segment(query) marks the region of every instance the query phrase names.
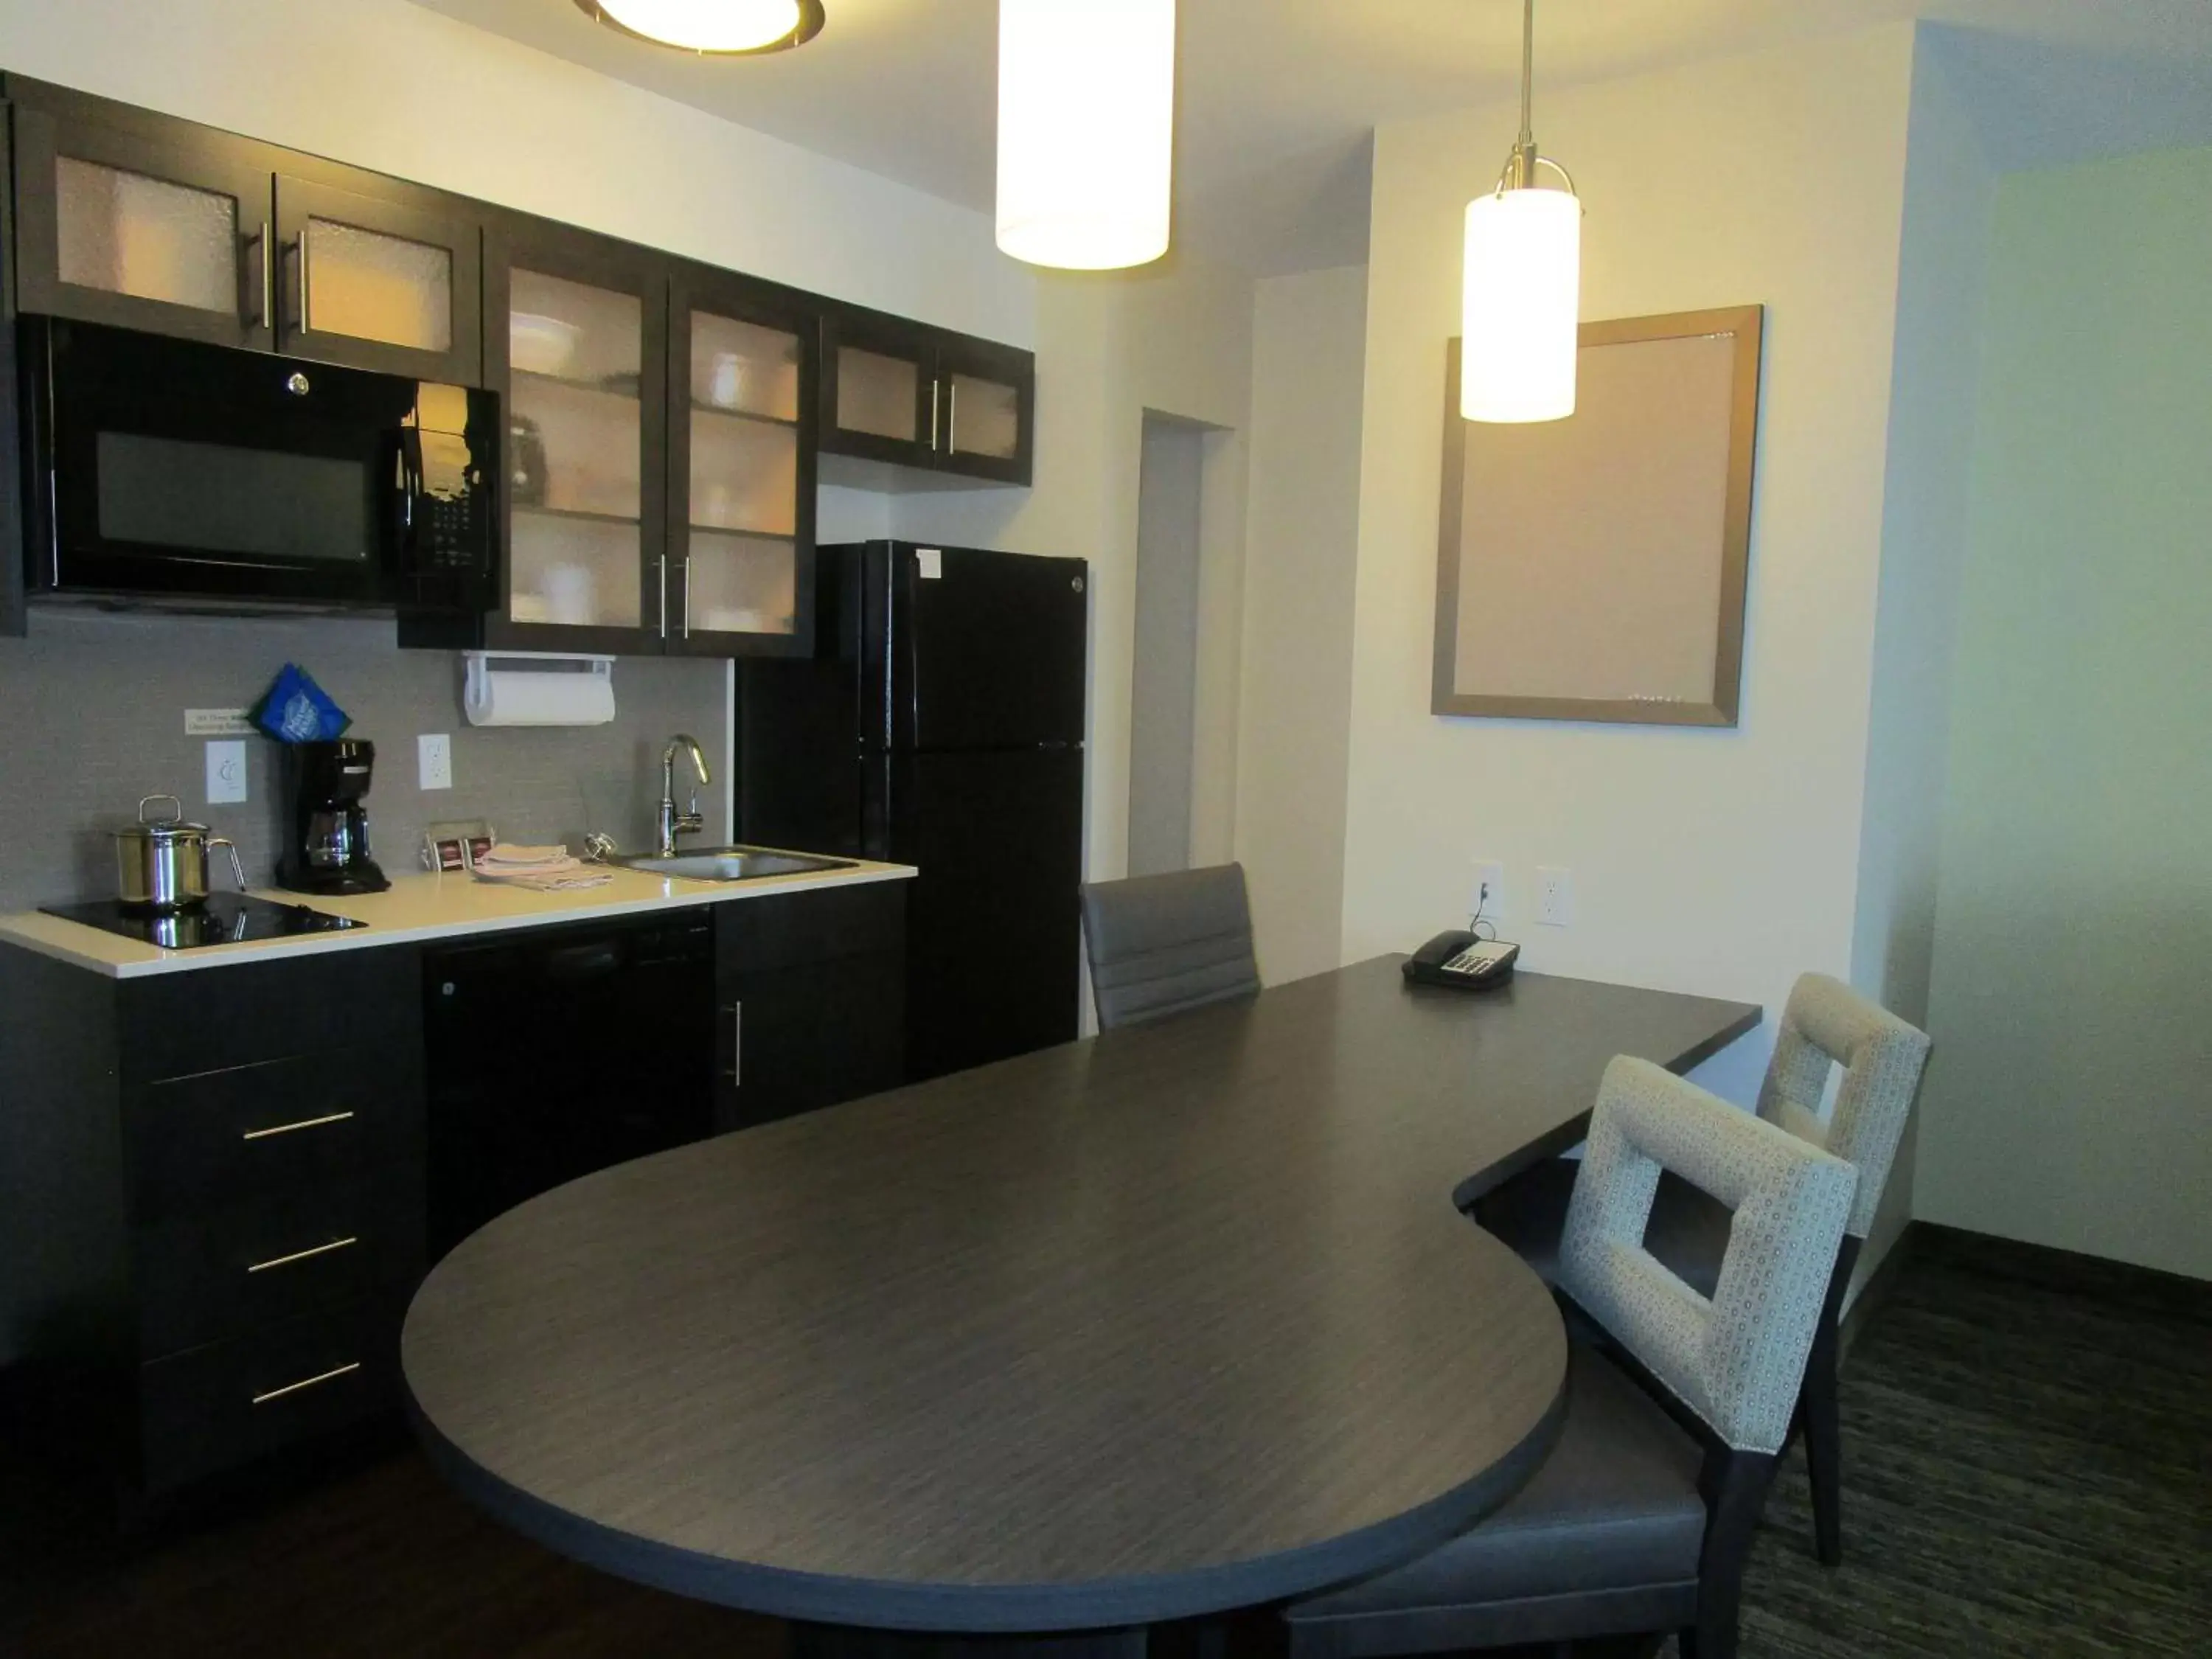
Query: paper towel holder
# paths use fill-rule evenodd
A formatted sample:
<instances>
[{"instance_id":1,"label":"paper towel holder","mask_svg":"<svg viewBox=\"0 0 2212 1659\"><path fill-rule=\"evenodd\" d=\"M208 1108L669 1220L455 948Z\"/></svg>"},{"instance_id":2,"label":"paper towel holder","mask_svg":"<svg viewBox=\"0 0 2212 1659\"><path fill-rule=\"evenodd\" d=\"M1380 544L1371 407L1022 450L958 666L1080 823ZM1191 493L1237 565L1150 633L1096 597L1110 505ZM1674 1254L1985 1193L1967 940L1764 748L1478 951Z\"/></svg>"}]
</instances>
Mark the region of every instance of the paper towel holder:
<instances>
[{"instance_id":1,"label":"paper towel holder","mask_svg":"<svg viewBox=\"0 0 2212 1659\"><path fill-rule=\"evenodd\" d=\"M609 724L617 714L611 679L614 660L612 656L513 651L465 652L463 712L471 725L482 726L579 726Z\"/></svg>"}]
</instances>

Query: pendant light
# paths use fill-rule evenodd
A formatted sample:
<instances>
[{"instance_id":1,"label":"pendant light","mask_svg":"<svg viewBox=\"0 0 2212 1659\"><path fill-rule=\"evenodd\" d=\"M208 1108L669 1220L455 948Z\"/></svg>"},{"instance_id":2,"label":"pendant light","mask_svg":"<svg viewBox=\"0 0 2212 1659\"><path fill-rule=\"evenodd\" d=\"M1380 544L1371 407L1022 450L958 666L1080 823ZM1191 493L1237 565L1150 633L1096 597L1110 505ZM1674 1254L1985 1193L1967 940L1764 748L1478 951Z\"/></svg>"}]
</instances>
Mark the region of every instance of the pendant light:
<instances>
[{"instance_id":1,"label":"pendant light","mask_svg":"<svg viewBox=\"0 0 2212 1659\"><path fill-rule=\"evenodd\" d=\"M1495 188L1467 208L1464 242L1461 414L1468 422L1529 422L1562 419L1575 412L1582 206L1565 167L1539 154L1531 131L1534 0L1524 0L1521 131ZM1561 176L1564 190L1539 185L1538 169L1548 166Z\"/></svg>"},{"instance_id":2,"label":"pendant light","mask_svg":"<svg viewBox=\"0 0 2212 1659\"><path fill-rule=\"evenodd\" d=\"M1034 264L1073 270L1115 269L1147 263L1164 254L1170 243L1176 0L1000 0L997 244L1007 254Z\"/></svg>"},{"instance_id":3,"label":"pendant light","mask_svg":"<svg viewBox=\"0 0 2212 1659\"><path fill-rule=\"evenodd\" d=\"M820 32L825 18L821 0L574 0L580 9L611 27L640 39L702 54L737 55L770 52L804 44Z\"/></svg>"}]
</instances>

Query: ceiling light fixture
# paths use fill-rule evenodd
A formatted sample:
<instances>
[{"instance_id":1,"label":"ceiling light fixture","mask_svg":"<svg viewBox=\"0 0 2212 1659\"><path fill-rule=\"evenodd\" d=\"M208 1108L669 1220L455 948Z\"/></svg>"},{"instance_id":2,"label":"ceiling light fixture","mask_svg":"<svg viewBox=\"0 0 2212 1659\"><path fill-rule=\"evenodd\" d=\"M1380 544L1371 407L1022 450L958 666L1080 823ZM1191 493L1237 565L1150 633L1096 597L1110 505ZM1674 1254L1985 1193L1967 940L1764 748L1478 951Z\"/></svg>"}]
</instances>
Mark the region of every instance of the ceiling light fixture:
<instances>
[{"instance_id":1,"label":"ceiling light fixture","mask_svg":"<svg viewBox=\"0 0 2212 1659\"><path fill-rule=\"evenodd\" d=\"M822 0L574 0L579 9L607 26L640 39L701 54L734 55L773 52L801 45L820 33L825 19Z\"/></svg>"},{"instance_id":2,"label":"ceiling light fixture","mask_svg":"<svg viewBox=\"0 0 2212 1659\"><path fill-rule=\"evenodd\" d=\"M1176 7L1174 0L1000 0L997 246L1012 257L1042 266L1080 270L1115 269L1146 264L1165 253L1170 240Z\"/></svg>"},{"instance_id":3,"label":"ceiling light fixture","mask_svg":"<svg viewBox=\"0 0 2212 1659\"><path fill-rule=\"evenodd\" d=\"M1493 191L1468 204L1464 241L1461 414L1468 421L1502 423L1544 422L1567 417L1575 411L1582 207L1567 169L1538 152L1531 131L1534 0L1525 0L1520 133ZM1538 185L1539 167L1549 167L1560 175L1564 190Z\"/></svg>"}]
</instances>

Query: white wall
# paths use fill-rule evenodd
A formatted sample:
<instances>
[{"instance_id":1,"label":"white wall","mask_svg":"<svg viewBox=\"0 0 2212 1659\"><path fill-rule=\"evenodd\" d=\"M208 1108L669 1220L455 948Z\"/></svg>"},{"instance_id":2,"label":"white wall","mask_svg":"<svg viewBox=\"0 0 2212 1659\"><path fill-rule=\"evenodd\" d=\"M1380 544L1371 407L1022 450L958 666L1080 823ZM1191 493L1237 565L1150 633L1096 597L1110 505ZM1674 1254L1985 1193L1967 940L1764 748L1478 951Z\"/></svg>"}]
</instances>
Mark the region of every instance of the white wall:
<instances>
[{"instance_id":1,"label":"white wall","mask_svg":"<svg viewBox=\"0 0 2212 1659\"><path fill-rule=\"evenodd\" d=\"M1993 219L1969 549L1962 586L1929 1016L1935 1042L1921 1127L1915 1213L1938 1223L2212 1279L2212 889L2205 867L2212 801L2212 149L2154 154L2003 179Z\"/></svg>"},{"instance_id":2,"label":"white wall","mask_svg":"<svg viewBox=\"0 0 2212 1659\"><path fill-rule=\"evenodd\" d=\"M1343 951L1348 958L1407 947L1465 914L1474 854L1507 862L1507 936L1521 939L1530 968L1753 1000L1777 1010L1801 970L1850 971L1854 930L1913 34L1902 26L1546 95L1538 110L1542 143L1575 170L1587 209L1583 314L1602 319L1762 301L1768 308L1741 725L1733 732L1440 719L1428 713L1445 342L1457 329L1461 215L1470 195L1490 185L1516 120L1504 106L1385 126L1377 135L1367 319L1366 383L1354 635ZM1534 927L1529 896L1539 862L1571 870L1578 912L1571 929ZM1702 1081L1748 1102L1771 1039L1749 1038L1704 1068Z\"/></svg>"},{"instance_id":3,"label":"white wall","mask_svg":"<svg viewBox=\"0 0 2212 1659\"><path fill-rule=\"evenodd\" d=\"M1245 864L1261 970L1270 984L1334 969L1342 961L1345 834L1366 317L1366 268L1347 267L1260 281L1255 306L1236 856Z\"/></svg>"},{"instance_id":4,"label":"white wall","mask_svg":"<svg viewBox=\"0 0 2212 1659\"><path fill-rule=\"evenodd\" d=\"M398 0L0 0L0 67L35 76L1020 346L1032 343L1034 276L996 252L989 218Z\"/></svg>"},{"instance_id":5,"label":"white wall","mask_svg":"<svg viewBox=\"0 0 2212 1659\"><path fill-rule=\"evenodd\" d=\"M1950 68L1951 37L1923 27L1916 48L1910 121L1867 763L1850 981L1906 1019L1927 1027L1960 586L1967 539L1990 220L1997 181ZM1911 1216L1917 1115L1894 1166L1859 1270L1863 1279L1893 1245Z\"/></svg>"}]
</instances>

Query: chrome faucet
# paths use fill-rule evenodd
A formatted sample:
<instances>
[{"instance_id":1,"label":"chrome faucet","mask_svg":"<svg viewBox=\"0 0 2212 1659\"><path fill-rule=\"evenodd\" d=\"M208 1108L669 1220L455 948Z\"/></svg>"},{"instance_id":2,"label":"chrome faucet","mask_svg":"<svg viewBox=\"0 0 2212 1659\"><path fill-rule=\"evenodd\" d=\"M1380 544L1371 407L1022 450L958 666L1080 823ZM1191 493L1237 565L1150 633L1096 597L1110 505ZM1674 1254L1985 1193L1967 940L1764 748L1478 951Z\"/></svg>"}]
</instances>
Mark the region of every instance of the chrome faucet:
<instances>
[{"instance_id":1,"label":"chrome faucet","mask_svg":"<svg viewBox=\"0 0 2212 1659\"><path fill-rule=\"evenodd\" d=\"M674 798L674 763L679 750L688 750L697 783L702 786L712 782L699 741L688 734L679 732L668 742L663 754L663 795L659 804L656 823L656 857L673 857L678 852L677 837L683 833L697 833L705 827L696 787L690 793L689 810L678 812Z\"/></svg>"}]
</instances>

